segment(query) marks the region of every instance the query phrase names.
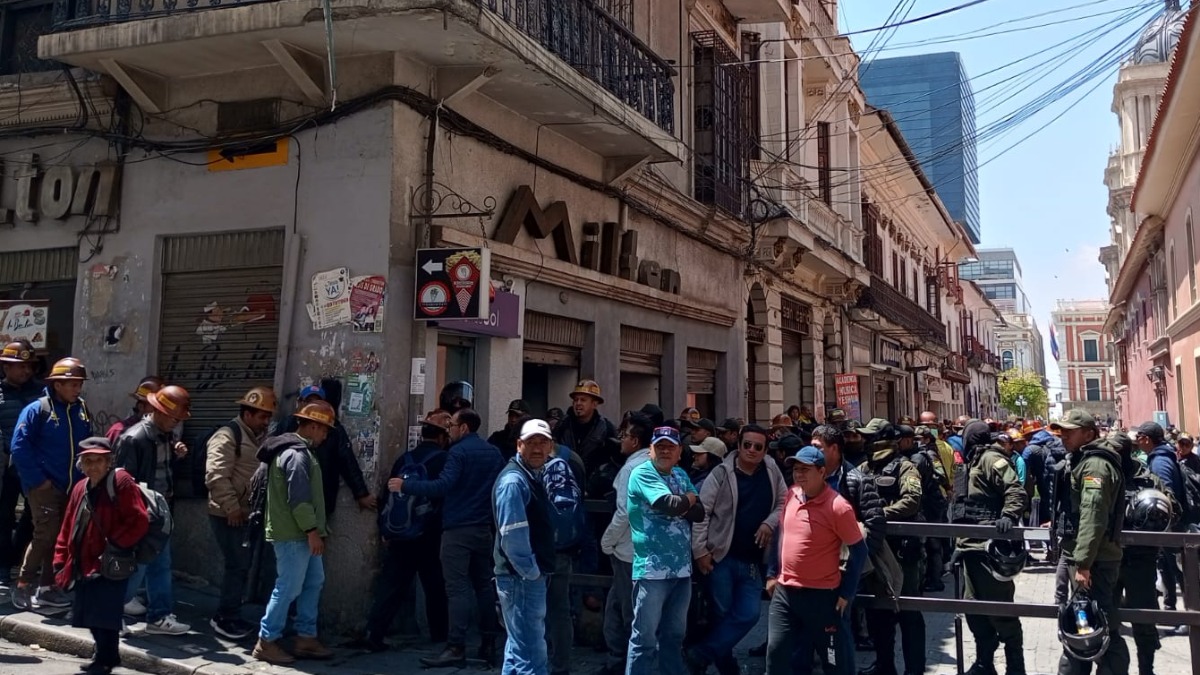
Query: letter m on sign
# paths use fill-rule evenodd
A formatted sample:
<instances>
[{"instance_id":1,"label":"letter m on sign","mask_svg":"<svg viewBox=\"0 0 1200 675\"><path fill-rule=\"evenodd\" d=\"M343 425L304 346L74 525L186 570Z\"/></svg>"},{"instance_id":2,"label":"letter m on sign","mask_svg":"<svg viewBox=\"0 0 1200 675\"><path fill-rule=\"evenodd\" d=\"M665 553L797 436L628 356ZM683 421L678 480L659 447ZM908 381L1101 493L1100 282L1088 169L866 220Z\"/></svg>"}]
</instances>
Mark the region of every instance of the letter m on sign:
<instances>
[{"instance_id":1,"label":"letter m on sign","mask_svg":"<svg viewBox=\"0 0 1200 675\"><path fill-rule=\"evenodd\" d=\"M575 265L579 265L577 248L574 244L572 227L567 206L563 201L553 202L544 211L539 205L533 192L529 186L520 186L514 193L493 235L495 241L507 244L514 244L520 230L523 226L534 239L542 239L552 237L557 258Z\"/></svg>"}]
</instances>

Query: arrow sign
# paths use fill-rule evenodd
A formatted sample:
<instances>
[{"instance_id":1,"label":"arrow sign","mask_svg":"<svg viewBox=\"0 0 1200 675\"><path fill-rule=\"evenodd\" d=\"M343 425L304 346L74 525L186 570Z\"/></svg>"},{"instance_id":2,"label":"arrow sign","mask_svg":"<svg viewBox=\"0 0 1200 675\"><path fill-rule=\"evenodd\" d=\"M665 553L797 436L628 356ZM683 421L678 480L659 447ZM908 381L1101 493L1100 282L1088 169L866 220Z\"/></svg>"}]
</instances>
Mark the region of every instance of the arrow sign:
<instances>
[{"instance_id":1,"label":"arrow sign","mask_svg":"<svg viewBox=\"0 0 1200 675\"><path fill-rule=\"evenodd\" d=\"M427 275L432 275L436 272L442 272L444 268L444 264L441 262L436 262L432 260L427 260L421 268Z\"/></svg>"},{"instance_id":2,"label":"arrow sign","mask_svg":"<svg viewBox=\"0 0 1200 675\"><path fill-rule=\"evenodd\" d=\"M490 284L490 251L486 248L434 248L430 249L418 249L415 261L414 319L422 321L474 320L489 320Z\"/></svg>"}]
</instances>

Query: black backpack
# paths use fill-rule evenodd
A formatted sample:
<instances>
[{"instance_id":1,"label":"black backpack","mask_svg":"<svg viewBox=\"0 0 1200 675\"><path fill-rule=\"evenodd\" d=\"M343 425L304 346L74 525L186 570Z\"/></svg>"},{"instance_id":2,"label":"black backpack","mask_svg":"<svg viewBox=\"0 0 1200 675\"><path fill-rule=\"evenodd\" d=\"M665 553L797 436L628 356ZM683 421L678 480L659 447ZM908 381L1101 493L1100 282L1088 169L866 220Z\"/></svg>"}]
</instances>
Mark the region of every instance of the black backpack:
<instances>
[{"instance_id":1,"label":"black backpack","mask_svg":"<svg viewBox=\"0 0 1200 675\"><path fill-rule=\"evenodd\" d=\"M261 462L251 478L249 490L249 511L248 522L251 532L265 524L265 517L267 506L267 498L269 478L269 473L271 462Z\"/></svg>"},{"instance_id":2,"label":"black backpack","mask_svg":"<svg viewBox=\"0 0 1200 675\"><path fill-rule=\"evenodd\" d=\"M1185 486L1186 498L1188 503L1180 505L1183 511L1183 520L1185 525L1200 525L1200 474L1195 471L1185 462L1178 462Z\"/></svg>"},{"instance_id":3,"label":"black backpack","mask_svg":"<svg viewBox=\"0 0 1200 675\"><path fill-rule=\"evenodd\" d=\"M232 420L209 430L209 431L201 437L196 447L191 449L187 458L190 463L190 473L193 496L200 497L207 497L208 492L206 482L207 445L213 436L222 429L229 429L234 439L236 457L240 459L242 452L241 448L243 437L241 427L236 420Z\"/></svg>"}]
</instances>

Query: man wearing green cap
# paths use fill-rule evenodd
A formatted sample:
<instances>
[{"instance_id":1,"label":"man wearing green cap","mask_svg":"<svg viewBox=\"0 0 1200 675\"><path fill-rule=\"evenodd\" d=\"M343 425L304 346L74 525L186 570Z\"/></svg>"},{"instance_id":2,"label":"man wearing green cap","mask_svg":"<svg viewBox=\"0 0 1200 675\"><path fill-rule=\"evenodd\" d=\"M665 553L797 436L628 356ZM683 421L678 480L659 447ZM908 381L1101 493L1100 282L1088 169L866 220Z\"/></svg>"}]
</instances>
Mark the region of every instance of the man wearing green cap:
<instances>
[{"instance_id":1,"label":"man wearing green cap","mask_svg":"<svg viewBox=\"0 0 1200 675\"><path fill-rule=\"evenodd\" d=\"M1121 529L1124 511L1124 481L1119 454L1101 439L1094 419L1085 410L1072 409L1058 422L1051 424L1051 429L1061 431L1061 438L1069 454L1069 471L1063 471L1058 480L1064 489L1056 490L1056 533L1061 539L1062 565L1066 565L1072 590L1085 588L1111 621L1116 612L1115 591L1118 582L1123 551L1116 539ZM1128 673L1130 655L1124 639L1115 627L1109 631L1110 645L1097 664L1100 673ZM1069 675L1082 672L1091 665L1074 659L1064 652L1060 660L1059 675Z\"/></svg>"}]
</instances>

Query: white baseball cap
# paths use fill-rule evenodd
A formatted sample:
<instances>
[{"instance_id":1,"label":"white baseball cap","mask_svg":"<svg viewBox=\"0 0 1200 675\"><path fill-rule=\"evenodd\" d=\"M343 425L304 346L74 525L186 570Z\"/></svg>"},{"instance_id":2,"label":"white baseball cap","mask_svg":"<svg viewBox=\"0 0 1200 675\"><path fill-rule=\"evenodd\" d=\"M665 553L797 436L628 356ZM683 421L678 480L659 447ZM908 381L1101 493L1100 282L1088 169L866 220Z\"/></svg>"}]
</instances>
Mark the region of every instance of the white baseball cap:
<instances>
[{"instance_id":1,"label":"white baseball cap","mask_svg":"<svg viewBox=\"0 0 1200 675\"><path fill-rule=\"evenodd\" d=\"M546 421L538 419L532 419L524 423L521 429L519 438L523 441L528 440L535 436L541 436L553 440L552 430Z\"/></svg>"}]
</instances>

